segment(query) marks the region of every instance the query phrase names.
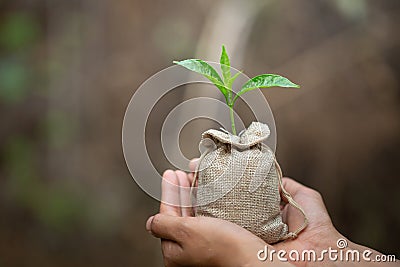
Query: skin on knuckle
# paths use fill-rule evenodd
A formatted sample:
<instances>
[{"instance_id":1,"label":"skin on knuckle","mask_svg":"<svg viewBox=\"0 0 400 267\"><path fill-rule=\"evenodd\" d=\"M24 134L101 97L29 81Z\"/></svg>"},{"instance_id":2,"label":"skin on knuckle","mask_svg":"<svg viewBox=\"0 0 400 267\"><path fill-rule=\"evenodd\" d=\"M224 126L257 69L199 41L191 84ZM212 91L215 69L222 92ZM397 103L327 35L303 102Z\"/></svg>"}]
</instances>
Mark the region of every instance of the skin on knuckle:
<instances>
[{"instance_id":1,"label":"skin on knuckle","mask_svg":"<svg viewBox=\"0 0 400 267\"><path fill-rule=\"evenodd\" d=\"M283 182L289 183L294 181L293 178L289 177L284 177L282 178Z\"/></svg>"},{"instance_id":2,"label":"skin on knuckle","mask_svg":"<svg viewBox=\"0 0 400 267\"><path fill-rule=\"evenodd\" d=\"M180 170L176 170L175 172L179 175L182 176L186 176L186 173Z\"/></svg>"},{"instance_id":3,"label":"skin on knuckle","mask_svg":"<svg viewBox=\"0 0 400 267\"><path fill-rule=\"evenodd\" d=\"M190 185L187 178L187 174L182 171L178 170L177 172L176 170L180 186L186 187L190 186Z\"/></svg>"},{"instance_id":4,"label":"skin on knuckle","mask_svg":"<svg viewBox=\"0 0 400 267\"><path fill-rule=\"evenodd\" d=\"M163 242L162 249L163 257L165 262L171 263L173 262L173 258L174 256L173 249L172 245L174 245L170 242Z\"/></svg>"},{"instance_id":5,"label":"skin on knuckle","mask_svg":"<svg viewBox=\"0 0 400 267\"><path fill-rule=\"evenodd\" d=\"M154 225L158 225L160 222L162 218L162 215L159 213L155 215L154 216L152 223Z\"/></svg>"},{"instance_id":6,"label":"skin on knuckle","mask_svg":"<svg viewBox=\"0 0 400 267\"><path fill-rule=\"evenodd\" d=\"M162 249L164 265L167 266L179 266L180 258L180 253L178 245L170 241L163 241L162 244Z\"/></svg>"},{"instance_id":7,"label":"skin on knuckle","mask_svg":"<svg viewBox=\"0 0 400 267\"><path fill-rule=\"evenodd\" d=\"M165 170L163 173L163 177L168 176L174 173L173 172L173 171L169 169Z\"/></svg>"},{"instance_id":8,"label":"skin on knuckle","mask_svg":"<svg viewBox=\"0 0 400 267\"><path fill-rule=\"evenodd\" d=\"M313 190L314 195L317 199L322 200L322 196L320 192L316 190Z\"/></svg>"},{"instance_id":9,"label":"skin on knuckle","mask_svg":"<svg viewBox=\"0 0 400 267\"><path fill-rule=\"evenodd\" d=\"M160 214L156 214L154 217L150 226L152 232L154 233L158 233L158 231L160 227L162 215Z\"/></svg>"},{"instance_id":10,"label":"skin on knuckle","mask_svg":"<svg viewBox=\"0 0 400 267\"><path fill-rule=\"evenodd\" d=\"M166 170L163 174L163 179L167 182L173 184L178 184L178 178L176 176L174 171L170 170Z\"/></svg>"},{"instance_id":11,"label":"skin on knuckle","mask_svg":"<svg viewBox=\"0 0 400 267\"><path fill-rule=\"evenodd\" d=\"M322 200L322 196L320 192L314 189L310 188L306 188L305 190L306 194L314 198Z\"/></svg>"},{"instance_id":12,"label":"skin on knuckle","mask_svg":"<svg viewBox=\"0 0 400 267\"><path fill-rule=\"evenodd\" d=\"M162 244L162 251L164 258L169 260L171 257L172 251L171 242L167 241L163 241Z\"/></svg>"}]
</instances>

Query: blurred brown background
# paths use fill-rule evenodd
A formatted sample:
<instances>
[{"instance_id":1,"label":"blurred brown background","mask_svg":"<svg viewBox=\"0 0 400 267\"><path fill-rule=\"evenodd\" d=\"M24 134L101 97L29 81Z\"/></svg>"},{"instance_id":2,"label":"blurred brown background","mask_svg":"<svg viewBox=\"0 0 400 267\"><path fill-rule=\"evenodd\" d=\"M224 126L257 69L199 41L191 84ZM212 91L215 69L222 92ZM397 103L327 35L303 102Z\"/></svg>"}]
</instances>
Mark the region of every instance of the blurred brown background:
<instances>
[{"instance_id":1,"label":"blurred brown background","mask_svg":"<svg viewBox=\"0 0 400 267\"><path fill-rule=\"evenodd\" d=\"M400 215L399 205L400 151L400 108L399 65L400 37L398 33L400 4L399 0L273 1L217 1L55 0L0 0L0 111L2 124L0 130L0 266L162 266L158 240L150 237L144 229L145 219L157 211L158 203L139 189L130 176L125 164L121 147L121 129L124 111L134 91L143 81L156 72L171 65L172 60L196 57L217 61L221 43L225 43L232 58L232 65L250 76L267 72L281 73L302 85L302 90L264 90L275 116L278 135L277 155L285 174L321 191L336 227L351 240L399 257ZM196 156L197 142L183 144L184 149Z\"/></svg>"}]
</instances>

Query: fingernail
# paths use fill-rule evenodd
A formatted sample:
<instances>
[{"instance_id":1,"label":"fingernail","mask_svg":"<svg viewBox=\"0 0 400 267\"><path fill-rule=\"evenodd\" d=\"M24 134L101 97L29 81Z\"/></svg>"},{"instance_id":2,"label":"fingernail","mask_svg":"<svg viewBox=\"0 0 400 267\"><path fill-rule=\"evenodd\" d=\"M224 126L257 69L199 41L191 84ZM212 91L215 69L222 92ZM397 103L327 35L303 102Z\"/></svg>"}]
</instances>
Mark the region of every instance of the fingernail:
<instances>
[{"instance_id":1,"label":"fingernail","mask_svg":"<svg viewBox=\"0 0 400 267\"><path fill-rule=\"evenodd\" d=\"M163 176L164 177L172 175L175 175L175 172L172 170L168 169L164 171Z\"/></svg>"},{"instance_id":2,"label":"fingernail","mask_svg":"<svg viewBox=\"0 0 400 267\"><path fill-rule=\"evenodd\" d=\"M148 232L148 233L152 234L151 229L151 225L154 218L154 216L151 216L151 218L150 216L146 222L146 229Z\"/></svg>"}]
</instances>

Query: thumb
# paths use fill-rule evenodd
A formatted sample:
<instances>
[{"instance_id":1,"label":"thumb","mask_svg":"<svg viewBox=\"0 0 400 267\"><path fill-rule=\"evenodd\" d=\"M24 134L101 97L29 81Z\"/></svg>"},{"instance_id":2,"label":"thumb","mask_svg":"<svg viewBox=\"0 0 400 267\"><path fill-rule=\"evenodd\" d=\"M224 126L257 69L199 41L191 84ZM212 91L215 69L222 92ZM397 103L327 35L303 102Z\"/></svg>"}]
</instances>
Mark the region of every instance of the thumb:
<instances>
[{"instance_id":1,"label":"thumb","mask_svg":"<svg viewBox=\"0 0 400 267\"><path fill-rule=\"evenodd\" d=\"M157 214L149 218L146 224L146 229L155 237L174 241L180 243L183 239L184 236L187 236L187 228L185 223L183 222L187 218L181 217L162 214Z\"/></svg>"},{"instance_id":2,"label":"thumb","mask_svg":"<svg viewBox=\"0 0 400 267\"><path fill-rule=\"evenodd\" d=\"M290 178L284 177L282 179L282 183L283 187L288 193L292 195L292 197L296 197L295 196L299 191L304 190L305 186L294 180ZM286 201L287 201L283 194L282 195L282 190L280 186L279 188L279 192L284 199Z\"/></svg>"}]
</instances>

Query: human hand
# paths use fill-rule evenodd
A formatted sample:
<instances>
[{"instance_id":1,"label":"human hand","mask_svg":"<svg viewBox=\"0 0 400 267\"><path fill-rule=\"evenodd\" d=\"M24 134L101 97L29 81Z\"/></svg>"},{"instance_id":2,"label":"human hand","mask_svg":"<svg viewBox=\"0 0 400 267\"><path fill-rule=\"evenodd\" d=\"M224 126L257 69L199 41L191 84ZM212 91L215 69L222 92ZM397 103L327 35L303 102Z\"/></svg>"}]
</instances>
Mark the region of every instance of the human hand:
<instances>
[{"instance_id":1,"label":"human hand","mask_svg":"<svg viewBox=\"0 0 400 267\"><path fill-rule=\"evenodd\" d=\"M172 171L168 170L163 174L162 191L162 202L160 206L160 213L149 218L146 224L146 228L156 237L161 238L161 243L165 266L245 266L255 260L255 251L264 247L265 243L259 238L243 228L237 225L227 221L219 219L207 217L193 217L193 212L192 208L185 207L190 199L190 185L193 178L192 174L188 175L181 171ZM182 206L174 206L166 203L182 203ZM179 185L179 188L174 185Z\"/></svg>"},{"instance_id":2,"label":"human hand","mask_svg":"<svg viewBox=\"0 0 400 267\"><path fill-rule=\"evenodd\" d=\"M372 253L368 256L372 260L367 261L362 259L359 261L354 260L334 261L328 258L328 256L323 257L323 261L304 261L291 262L297 266L390 266L400 266L395 262L381 262L373 260L377 256L382 256L382 253L355 243L350 241L346 237L339 233L332 223L331 219L327 211L321 194L317 191L307 187L289 178L283 178L283 187L290 193L293 198L303 209L308 218L309 224L304 230L296 239L288 240L273 245L273 247L276 251L283 250L287 252L294 250L300 252L312 250L316 252L317 258L321 256L321 252L330 248L338 251L341 250L345 253L350 250L362 253L367 250ZM282 215L283 219L289 226L289 231L296 227L302 223L303 219L292 205L286 204L282 209ZM338 240L345 240L347 245L343 248L338 248Z\"/></svg>"},{"instance_id":3,"label":"human hand","mask_svg":"<svg viewBox=\"0 0 400 267\"><path fill-rule=\"evenodd\" d=\"M336 230L331 221L320 194L316 191L288 178L283 178L283 186L292 196L295 201L302 206L309 219L309 225L296 239L284 241L271 246L245 229L235 224L220 219L205 217L193 217L193 211L190 207L190 185L193 180L193 173L187 174L181 171L166 171L163 176L162 189L162 202L160 206L160 213L149 218L146 224L147 230L157 237L161 238L161 242L165 265L170 266L264 266L262 262L257 259L257 252L265 246L276 251L283 250L287 252L294 250L299 252L312 249L318 253L329 247L335 248L337 239L344 237ZM289 229L293 230L303 222L303 217L297 210L290 205L286 204L282 207L282 215L285 222L289 225ZM321 262L313 262L300 261L291 263L297 266L306 266L321 265ZM282 262L275 260L274 266L284 266L291 265L287 262ZM359 245L349 242L349 248L356 249L363 249ZM167 204L168 203L181 203L180 207ZM192 172L195 167L195 162L191 162ZM328 262L334 266L334 262ZM340 266L345 265L341 261Z\"/></svg>"}]
</instances>

